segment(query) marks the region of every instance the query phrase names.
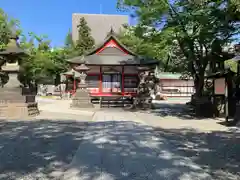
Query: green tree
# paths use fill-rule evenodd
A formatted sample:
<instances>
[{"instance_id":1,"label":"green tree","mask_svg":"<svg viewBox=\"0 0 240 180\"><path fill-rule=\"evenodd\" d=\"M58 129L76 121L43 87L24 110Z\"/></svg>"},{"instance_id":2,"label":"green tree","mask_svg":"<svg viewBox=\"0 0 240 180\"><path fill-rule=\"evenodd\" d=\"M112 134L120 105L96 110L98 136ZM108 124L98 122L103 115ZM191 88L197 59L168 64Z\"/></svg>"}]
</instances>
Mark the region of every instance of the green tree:
<instances>
[{"instance_id":1,"label":"green tree","mask_svg":"<svg viewBox=\"0 0 240 180\"><path fill-rule=\"evenodd\" d=\"M195 81L196 92L199 97L203 91L204 83L204 77L206 69L211 63L217 59L222 61L222 47L233 40L235 34L239 33L239 27L237 23L238 16L236 8L233 8L233 1L216 0L212 1L208 0L198 1L196 0L192 1L184 0L172 1L162 0L156 1L152 0L146 1L119 0L119 5L125 8L131 8L131 10L135 10L133 14L139 18L138 30L137 32L140 37L144 31L143 25L160 28L161 32L159 35L149 39L151 41L165 41L164 44L171 49L170 53L180 53L181 55L180 62L185 72L189 72ZM177 49L173 48L177 46ZM172 50L177 50L176 52Z\"/></svg>"},{"instance_id":2,"label":"green tree","mask_svg":"<svg viewBox=\"0 0 240 180\"><path fill-rule=\"evenodd\" d=\"M75 45L74 41L73 43L72 34L70 30L69 31L66 36L65 38L64 49L65 58L71 58L79 55L80 54L78 50Z\"/></svg>"},{"instance_id":3,"label":"green tree","mask_svg":"<svg viewBox=\"0 0 240 180\"><path fill-rule=\"evenodd\" d=\"M28 85L32 84L34 82L38 82L45 78L54 79L61 73L67 70L68 66L67 62L65 61L69 52L62 48L51 48L50 43L52 42L44 35L36 35L35 33L31 32L26 35L21 31L20 24L18 20L8 17L6 13L0 8L0 49L6 46L10 37L13 33L19 36L19 43L21 48L27 52L28 56L23 57L21 62L20 67L19 79L23 84Z\"/></svg>"},{"instance_id":4,"label":"green tree","mask_svg":"<svg viewBox=\"0 0 240 180\"><path fill-rule=\"evenodd\" d=\"M175 72L182 72L182 68L180 65L179 61L175 60L181 57L179 56L173 56L176 54L175 52L177 48L169 45L168 41L172 41L170 37L172 37L171 32L165 31L164 34L159 32L154 28L145 27L146 30L142 37L136 35L136 31L138 31L138 27L128 26L124 26L123 32L122 30L118 36L118 37L122 43L128 47L134 52L139 55L145 57L154 58L158 60L159 60L159 69L160 71ZM154 40L154 37L158 37L159 41L151 40L153 38Z\"/></svg>"},{"instance_id":5,"label":"green tree","mask_svg":"<svg viewBox=\"0 0 240 180\"><path fill-rule=\"evenodd\" d=\"M94 47L95 43L95 42L92 36L91 35L91 30L87 24L86 19L82 17L78 26L78 40L76 42L76 47L75 47L78 54L78 55L82 55L86 52L90 50Z\"/></svg>"},{"instance_id":6,"label":"green tree","mask_svg":"<svg viewBox=\"0 0 240 180\"><path fill-rule=\"evenodd\" d=\"M74 43L72 38L72 34L70 30L69 31L66 36L65 39L65 48L73 49L74 47Z\"/></svg>"},{"instance_id":7,"label":"green tree","mask_svg":"<svg viewBox=\"0 0 240 180\"><path fill-rule=\"evenodd\" d=\"M19 21L15 19L11 18L9 18L7 14L0 8L0 49L3 49L7 44L10 36L13 32L11 31L16 31L14 32L16 35L20 35L21 33L21 31L19 27Z\"/></svg>"},{"instance_id":8,"label":"green tree","mask_svg":"<svg viewBox=\"0 0 240 180\"><path fill-rule=\"evenodd\" d=\"M58 48L51 48L50 45L50 40L48 40L46 36L37 36L37 35L33 33L29 33L30 38L28 40L24 35L21 39L21 47L25 49L28 52L29 56L23 59L23 61L21 65L21 70L20 74L21 80L24 84L31 84L29 83L34 82L38 83L44 79L48 79L53 81L55 79L63 72L67 70L68 66L66 60L66 54L64 49Z\"/></svg>"}]
</instances>

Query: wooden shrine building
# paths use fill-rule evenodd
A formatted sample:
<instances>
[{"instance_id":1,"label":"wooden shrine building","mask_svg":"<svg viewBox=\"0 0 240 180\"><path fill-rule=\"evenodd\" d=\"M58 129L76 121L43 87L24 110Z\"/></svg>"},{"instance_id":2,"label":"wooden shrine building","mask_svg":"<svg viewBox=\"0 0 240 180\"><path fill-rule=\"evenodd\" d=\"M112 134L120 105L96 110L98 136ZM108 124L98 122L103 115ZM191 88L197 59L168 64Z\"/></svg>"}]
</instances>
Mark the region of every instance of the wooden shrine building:
<instances>
[{"instance_id":1,"label":"wooden shrine building","mask_svg":"<svg viewBox=\"0 0 240 180\"><path fill-rule=\"evenodd\" d=\"M147 66L151 68L155 68L159 61L155 60L146 59L137 55L122 44L117 38L113 30L111 29L104 41L91 51L84 56L75 57L71 59L67 60L70 64L73 70L77 66L84 64L90 69L87 73L86 83L90 92L90 96L94 97L119 95L126 96L135 96L136 92L139 82L138 71L138 67L143 66ZM72 90L76 90L76 81L73 84Z\"/></svg>"}]
</instances>

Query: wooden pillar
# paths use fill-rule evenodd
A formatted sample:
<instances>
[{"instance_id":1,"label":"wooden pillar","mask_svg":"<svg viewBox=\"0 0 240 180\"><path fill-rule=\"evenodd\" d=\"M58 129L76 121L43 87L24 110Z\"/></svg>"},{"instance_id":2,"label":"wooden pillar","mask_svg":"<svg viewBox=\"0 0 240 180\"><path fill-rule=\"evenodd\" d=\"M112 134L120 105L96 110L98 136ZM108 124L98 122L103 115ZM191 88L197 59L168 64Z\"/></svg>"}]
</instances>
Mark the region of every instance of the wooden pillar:
<instances>
[{"instance_id":1,"label":"wooden pillar","mask_svg":"<svg viewBox=\"0 0 240 180\"><path fill-rule=\"evenodd\" d=\"M76 81L74 77L73 78L73 90L74 94L76 90Z\"/></svg>"},{"instance_id":2,"label":"wooden pillar","mask_svg":"<svg viewBox=\"0 0 240 180\"><path fill-rule=\"evenodd\" d=\"M65 82L65 92L64 90L65 94L68 88L68 77L69 76L65 75L65 79L66 77Z\"/></svg>"},{"instance_id":3,"label":"wooden pillar","mask_svg":"<svg viewBox=\"0 0 240 180\"><path fill-rule=\"evenodd\" d=\"M121 77L122 81L122 93L124 96L124 66L122 66L122 79Z\"/></svg>"},{"instance_id":4,"label":"wooden pillar","mask_svg":"<svg viewBox=\"0 0 240 180\"><path fill-rule=\"evenodd\" d=\"M99 79L99 92L102 93L102 66L100 66L100 70Z\"/></svg>"},{"instance_id":5,"label":"wooden pillar","mask_svg":"<svg viewBox=\"0 0 240 180\"><path fill-rule=\"evenodd\" d=\"M228 124L229 116L229 107L228 109L229 104L228 91L228 85L227 80L228 80L226 76L225 78L225 120Z\"/></svg>"}]
</instances>

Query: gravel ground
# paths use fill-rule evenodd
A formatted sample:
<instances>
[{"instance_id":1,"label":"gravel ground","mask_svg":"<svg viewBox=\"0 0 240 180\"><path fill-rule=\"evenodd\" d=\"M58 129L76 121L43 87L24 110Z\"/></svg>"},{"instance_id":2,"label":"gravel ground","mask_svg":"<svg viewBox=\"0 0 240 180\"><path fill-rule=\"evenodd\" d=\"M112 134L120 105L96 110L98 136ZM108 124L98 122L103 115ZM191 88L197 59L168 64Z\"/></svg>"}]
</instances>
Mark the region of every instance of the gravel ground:
<instances>
[{"instance_id":1,"label":"gravel ground","mask_svg":"<svg viewBox=\"0 0 240 180\"><path fill-rule=\"evenodd\" d=\"M99 179L104 180L240 180L239 168L240 162L239 154L240 148L239 142L240 134L237 132L215 131L207 133L188 128L170 129L149 126L147 120L142 123L129 113L124 114L113 112L97 112L92 123L89 124L87 131L80 146L73 159L69 167L63 176L63 180L95 180ZM173 123L172 127L177 127Z\"/></svg>"},{"instance_id":2,"label":"gravel ground","mask_svg":"<svg viewBox=\"0 0 240 180\"><path fill-rule=\"evenodd\" d=\"M66 167L71 161L84 135L87 123L83 121L89 121L91 117L78 117L78 119L82 119L82 121L69 120L41 120L41 119L29 121L0 121L0 180L22 180L29 179L27 180L44 179L58 179L64 171Z\"/></svg>"},{"instance_id":3,"label":"gravel ground","mask_svg":"<svg viewBox=\"0 0 240 180\"><path fill-rule=\"evenodd\" d=\"M232 131L225 129L219 130L219 126L209 127L215 123L193 119L188 114L183 112L182 105L174 104L158 104L160 109L145 113L135 113L120 111L111 111L107 110L95 113L94 116L65 113L49 112L45 111L39 116L33 120L24 121L20 120L16 121L0 121L0 180L50 180L59 179L76 180L85 178L89 180L102 176L102 180L130 180L134 179L165 180L240 180L240 175L239 171L240 161L239 155L240 149L240 132L236 129ZM41 106L47 106L56 102L50 101L42 101ZM81 171L72 176L71 167ZM210 131L204 132L203 130L207 126ZM64 110L60 105L56 103L56 106Z\"/></svg>"}]
</instances>

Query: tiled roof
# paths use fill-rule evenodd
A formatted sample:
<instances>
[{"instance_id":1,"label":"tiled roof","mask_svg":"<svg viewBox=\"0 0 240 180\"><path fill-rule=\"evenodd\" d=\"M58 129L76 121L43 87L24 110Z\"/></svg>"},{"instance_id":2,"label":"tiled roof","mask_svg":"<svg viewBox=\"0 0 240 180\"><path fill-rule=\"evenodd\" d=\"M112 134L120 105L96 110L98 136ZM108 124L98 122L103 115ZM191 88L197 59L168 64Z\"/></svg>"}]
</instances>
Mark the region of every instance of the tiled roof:
<instances>
[{"instance_id":1,"label":"tiled roof","mask_svg":"<svg viewBox=\"0 0 240 180\"><path fill-rule=\"evenodd\" d=\"M78 64L84 63L88 65L134 65L145 65L156 64L159 62L155 60L150 60L140 57L129 55L122 56L114 55L102 55L92 54L94 55L84 56L86 57L80 56L76 57L67 60L69 63Z\"/></svg>"},{"instance_id":2,"label":"tiled roof","mask_svg":"<svg viewBox=\"0 0 240 180\"><path fill-rule=\"evenodd\" d=\"M129 55L137 56L138 55L133 52L123 44L120 42L116 36L116 35L115 31L111 28L110 32L107 33L107 37L105 37L105 40L100 43L96 45L96 47L88 53L87 54L87 55L91 55L96 53L99 49L103 48L105 44L111 40L115 40L113 41L116 42L118 46L119 46L123 49L128 52Z\"/></svg>"},{"instance_id":3,"label":"tiled roof","mask_svg":"<svg viewBox=\"0 0 240 180\"><path fill-rule=\"evenodd\" d=\"M77 25L79 24L80 18L84 17L87 22L89 27L90 27L92 32L91 33L93 37L95 40L95 44L98 44L102 42L111 28L112 27L115 32L118 33L122 27L123 24L128 24L129 19L127 15L119 15L99 14L85 14L75 13L73 14L72 15L72 35L73 41L76 41L78 38L78 34Z\"/></svg>"}]
</instances>

